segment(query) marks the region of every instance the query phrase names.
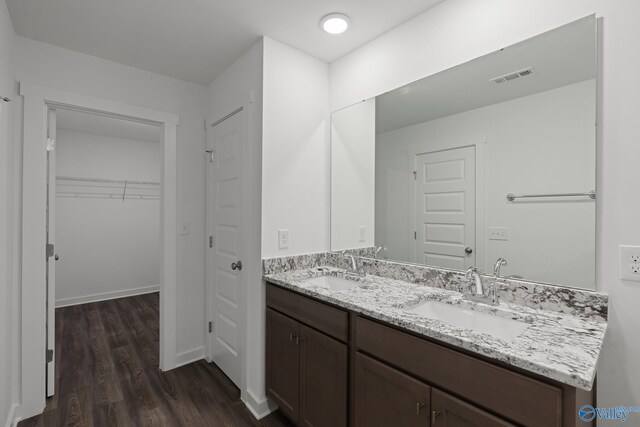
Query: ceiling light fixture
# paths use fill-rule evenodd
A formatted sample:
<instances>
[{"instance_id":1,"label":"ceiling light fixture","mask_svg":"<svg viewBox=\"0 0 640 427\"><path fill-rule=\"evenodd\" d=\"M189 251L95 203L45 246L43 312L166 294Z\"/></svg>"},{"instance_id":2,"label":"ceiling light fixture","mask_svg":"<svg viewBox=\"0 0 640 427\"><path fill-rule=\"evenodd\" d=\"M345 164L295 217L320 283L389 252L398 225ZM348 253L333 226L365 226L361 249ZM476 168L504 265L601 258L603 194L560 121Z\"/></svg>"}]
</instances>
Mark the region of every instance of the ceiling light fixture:
<instances>
[{"instance_id":1,"label":"ceiling light fixture","mask_svg":"<svg viewBox=\"0 0 640 427\"><path fill-rule=\"evenodd\" d=\"M332 13L323 17L320 22L322 29L326 32L330 34L340 34L346 31L349 27L351 23L350 19L347 15L340 13Z\"/></svg>"}]
</instances>

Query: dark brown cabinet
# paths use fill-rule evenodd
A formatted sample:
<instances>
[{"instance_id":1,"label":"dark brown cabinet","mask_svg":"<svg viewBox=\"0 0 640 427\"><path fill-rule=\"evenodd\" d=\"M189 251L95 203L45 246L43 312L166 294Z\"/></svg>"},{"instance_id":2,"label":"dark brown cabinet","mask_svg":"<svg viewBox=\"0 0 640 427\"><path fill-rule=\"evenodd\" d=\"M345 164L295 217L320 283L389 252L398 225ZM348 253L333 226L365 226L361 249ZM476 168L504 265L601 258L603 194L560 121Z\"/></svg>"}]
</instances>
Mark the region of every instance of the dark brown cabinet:
<instances>
[{"instance_id":1,"label":"dark brown cabinet","mask_svg":"<svg viewBox=\"0 0 640 427\"><path fill-rule=\"evenodd\" d=\"M266 328L266 376L267 392L278 404L283 412L298 425L313 427L338 427L347 425L348 409L348 352L347 345L272 309L267 307Z\"/></svg>"},{"instance_id":2,"label":"dark brown cabinet","mask_svg":"<svg viewBox=\"0 0 640 427\"><path fill-rule=\"evenodd\" d=\"M355 427L385 427L389 426L428 427L430 422L430 397L431 389L428 385L360 353L356 353L355 360Z\"/></svg>"},{"instance_id":3,"label":"dark brown cabinet","mask_svg":"<svg viewBox=\"0 0 640 427\"><path fill-rule=\"evenodd\" d=\"M463 401L438 390L433 388L431 397L432 413L432 427L515 427L515 425L507 422Z\"/></svg>"},{"instance_id":4,"label":"dark brown cabinet","mask_svg":"<svg viewBox=\"0 0 640 427\"><path fill-rule=\"evenodd\" d=\"M307 426L347 426L348 403L347 394L348 384L348 353L346 345L308 327L301 325L300 330L301 343L300 348L300 425Z\"/></svg>"},{"instance_id":5,"label":"dark brown cabinet","mask_svg":"<svg viewBox=\"0 0 640 427\"><path fill-rule=\"evenodd\" d=\"M295 422L298 422L300 366L299 347L295 339L299 336L299 323L270 309L267 309L266 324L266 341L267 345L266 358L266 381L268 393L277 401L281 410Z\"/></svg>"},{"instance_id":6,"label":"dark brown cabinet","mask_svg":"<svg viewBox=\"0 0 640 427\"><path fill-rule=\"evenodd\" d=\"M582 422L577 416L580 406L594 404L595 392L581 390L465 351L393 326L271 284L267 284L266 373L267 393L295 424L304 426L409 427L502 427L520 425L535 427L582 427L594 424Z\"/></svg>"}]
</instances>

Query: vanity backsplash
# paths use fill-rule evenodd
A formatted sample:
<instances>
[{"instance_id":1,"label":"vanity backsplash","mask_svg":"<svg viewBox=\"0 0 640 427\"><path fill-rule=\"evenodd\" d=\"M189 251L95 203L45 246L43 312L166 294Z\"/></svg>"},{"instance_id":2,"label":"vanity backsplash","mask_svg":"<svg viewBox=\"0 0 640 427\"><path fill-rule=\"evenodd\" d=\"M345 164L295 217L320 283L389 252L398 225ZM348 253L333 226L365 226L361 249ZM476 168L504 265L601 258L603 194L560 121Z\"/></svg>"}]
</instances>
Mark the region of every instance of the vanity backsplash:
<instances>
[{"instance_id":1,"label":"vanity backsplash","mask_svg":"<svg viewBox=\"0 0 640 427\"><path fill-rule=\"evenodd\" d=\"M603 293L540 283L501 278L497 291L500 301L516 304L535 309L540 309L599 320L607 321L608 311L608 295ZM346 251L354 256L365 257L360 259L368 274L433 287L461 292L465 281L463 272L370 258L375 254L375 247ZM335 252L324 252L320 253L266 259L262 261L264 275L324 266L347 268L348 259ZM492 276L483 276L483 279L492 280Z\"/></svg>"}]
</instances>

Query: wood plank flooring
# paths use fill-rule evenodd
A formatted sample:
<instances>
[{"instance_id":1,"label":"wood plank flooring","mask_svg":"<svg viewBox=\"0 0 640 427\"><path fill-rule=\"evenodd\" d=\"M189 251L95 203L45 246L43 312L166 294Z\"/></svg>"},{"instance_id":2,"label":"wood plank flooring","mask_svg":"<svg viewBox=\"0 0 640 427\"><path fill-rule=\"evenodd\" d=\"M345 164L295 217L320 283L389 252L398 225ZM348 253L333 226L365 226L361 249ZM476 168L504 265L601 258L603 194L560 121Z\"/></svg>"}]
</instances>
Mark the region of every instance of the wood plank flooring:
<instances>
[{"instance_id":1,"label":"wood plank flooring","mask_svg":"<svg viewBox=\"0 0 640 427\"><path fill-rule=\"evenodd\" d=\"M56 309L56 392L48 401L43 414L20 422L18 427L45 426L260 426L266 427L293 426L290 422L277 412L259 421L255 419L241 401L239 389L214 365L203 360L165 373L158 370L159 299L158 293Z\"/></svg>"}]
</instances>

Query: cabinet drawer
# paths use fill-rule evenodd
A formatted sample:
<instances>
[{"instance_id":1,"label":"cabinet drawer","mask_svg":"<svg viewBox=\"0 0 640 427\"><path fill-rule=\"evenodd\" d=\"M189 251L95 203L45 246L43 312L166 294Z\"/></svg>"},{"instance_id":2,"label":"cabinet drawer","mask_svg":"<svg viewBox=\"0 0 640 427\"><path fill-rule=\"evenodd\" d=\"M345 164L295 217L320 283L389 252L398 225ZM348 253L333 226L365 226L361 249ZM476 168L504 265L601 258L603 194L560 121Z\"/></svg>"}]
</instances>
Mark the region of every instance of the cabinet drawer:
<instances>
[{"instance_id":1,"label":"cabinet drawer","mask_svg":"<svg viewBox=\"0 0 640 427\"><path fill-rule=\"evenodd\" d=\"M491 364L448 348L363 318L358 317L356 321L356 344L359 349L382 359L436 386L469 400L482 407L520 424L547 427L560 426L562 413L562 389Z\"/></svg>"},{"instance_id":2,"label":"cabinet drawer","mask_svg":"<svg viewBox=\"0 0 640 427\"><path fill-rule=\"evenodd\" d=\"M267 306L290 316L304 323L341 341L346 342L348 338L348 313L292 292L267 283L266 296L266 302Z\"/></svg>"}]
</instances>

